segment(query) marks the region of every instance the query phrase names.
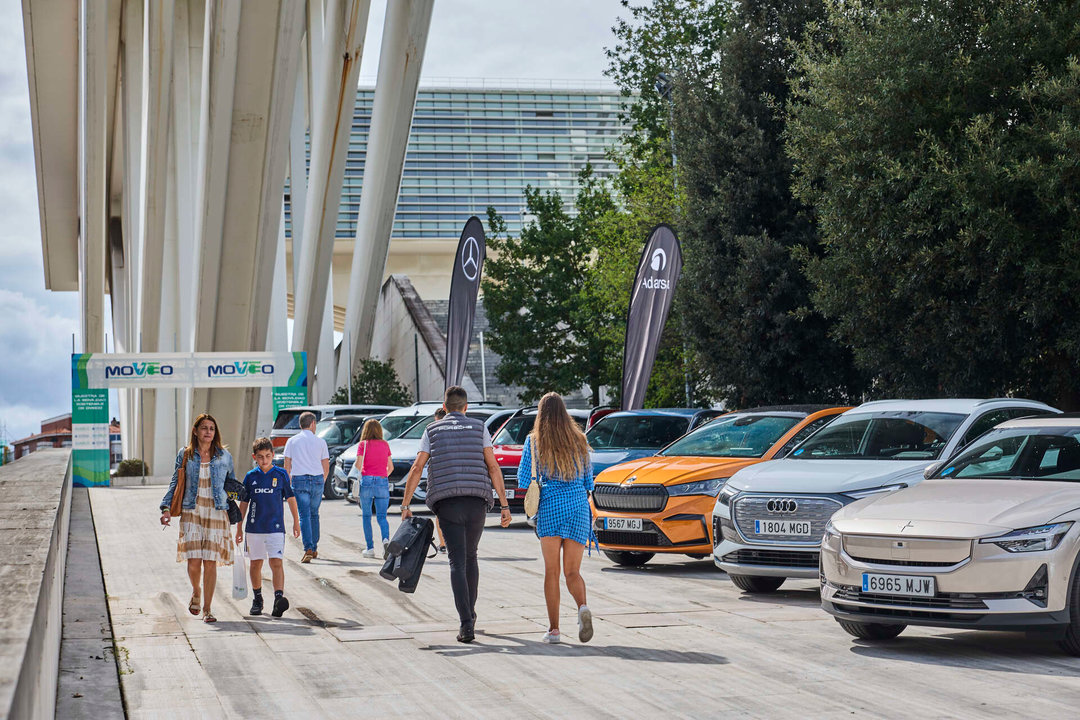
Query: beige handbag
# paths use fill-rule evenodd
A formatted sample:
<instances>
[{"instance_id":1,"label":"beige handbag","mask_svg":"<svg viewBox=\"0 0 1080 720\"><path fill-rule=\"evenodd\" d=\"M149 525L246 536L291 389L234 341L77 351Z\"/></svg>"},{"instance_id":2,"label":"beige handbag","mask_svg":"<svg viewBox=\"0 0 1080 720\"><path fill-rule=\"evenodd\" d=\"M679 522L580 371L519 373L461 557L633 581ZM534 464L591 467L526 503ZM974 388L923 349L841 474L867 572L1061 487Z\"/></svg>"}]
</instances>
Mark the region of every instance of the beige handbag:
<instances>
[{"instance_id":1,"label":"beige handbag","mask_svg":"<svg viewBox=\"0 0 1080 720\"><path fill-rule=\"evenodd\" d=\"M527 490L524 500L524 511L527 517L534 517L538 512L540 497L540 486L537 468L538 464L538 456L535 438L533 440L531 459L531 482Z\"/></svg>"}]
</instances>

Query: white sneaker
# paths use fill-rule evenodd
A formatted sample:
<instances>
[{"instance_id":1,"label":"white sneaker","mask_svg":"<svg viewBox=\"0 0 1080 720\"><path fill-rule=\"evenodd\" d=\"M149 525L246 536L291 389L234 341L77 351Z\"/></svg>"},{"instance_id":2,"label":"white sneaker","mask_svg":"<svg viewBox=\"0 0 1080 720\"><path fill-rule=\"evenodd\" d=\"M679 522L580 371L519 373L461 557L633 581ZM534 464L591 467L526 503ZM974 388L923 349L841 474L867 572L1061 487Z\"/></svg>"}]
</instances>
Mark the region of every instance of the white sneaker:
<instances>
[{"instance_id":1,"label":"white sneaker","mask_svg":"<svg viewBox=\"0 0 1080 720\"><path fill-rule=\"evenodd\" d=\"M374 548L368 548L362 552L362 557L374 559L376 556Z\"/></svg>"},{"instance_id":2,"label":"white sneaker","mask_svg":"<svg viewBox=\"0 0 1080 720\"><path fill-rule=\"evenodd\" d=\"M561 635L559 630L550 630L544 634L543 638L543 642L550 644L557 644L561 642Z\"/></svg>"},{"instance_id":3,"label":"white sneaker","mask_svg":"<svg viewBox=\"0 0 1080 720\"><path fill-rule=\"evenodd\" d=\"M586 643L593 638L593 628L591 610L585 605L581 605L578 610L579 642Z\"/></svg>"}]
</instances>

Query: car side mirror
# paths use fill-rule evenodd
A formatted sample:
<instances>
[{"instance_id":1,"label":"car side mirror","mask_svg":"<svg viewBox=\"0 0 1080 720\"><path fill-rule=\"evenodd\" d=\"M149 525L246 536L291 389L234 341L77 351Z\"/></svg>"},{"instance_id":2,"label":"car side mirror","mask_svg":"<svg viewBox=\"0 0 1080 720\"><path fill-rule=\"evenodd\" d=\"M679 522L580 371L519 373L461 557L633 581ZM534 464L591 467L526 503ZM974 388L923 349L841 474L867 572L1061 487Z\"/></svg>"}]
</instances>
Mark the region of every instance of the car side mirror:
<instances>
[{"instance_id":1,"label":"car side mirror","mask_svg":"<svg viewBox=\"0 0 1080 720\"><path fill-rule=\"evenodd\" d=\"M924 469L923 474L924 479L928 479L938 472L944 464L942 460L929 465Z\"/></svg>"}]
</instances>

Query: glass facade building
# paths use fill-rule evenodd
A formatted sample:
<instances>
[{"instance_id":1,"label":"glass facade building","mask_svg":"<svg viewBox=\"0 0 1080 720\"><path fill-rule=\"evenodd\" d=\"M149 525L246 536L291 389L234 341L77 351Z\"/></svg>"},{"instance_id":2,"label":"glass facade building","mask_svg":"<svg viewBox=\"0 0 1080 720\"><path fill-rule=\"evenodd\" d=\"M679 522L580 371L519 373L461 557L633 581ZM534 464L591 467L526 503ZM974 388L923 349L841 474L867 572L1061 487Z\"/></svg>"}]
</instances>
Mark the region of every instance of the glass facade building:
<instances>
[{"instance_id":1,"label":"glass facade building","mask_svg":"<svg viewBox=\"0 0 1080 720\"><path fill-rule=\"evenodd\" d=\"M502 213L511 234L519 233L523 219L524 191L527 185L559 192L570 209L576 192L577 173L589 162L599 177L610 175L614 169L606 154L621 133L621 99L617 90L450 88L432 87L418 91L392 235L393 239L456 241L466 219L474 214L484 219L488 205ZM374 88L360 88L357 95L336 234L339 240L354 239L374 93Z\"/></svg>"}]
</instances>

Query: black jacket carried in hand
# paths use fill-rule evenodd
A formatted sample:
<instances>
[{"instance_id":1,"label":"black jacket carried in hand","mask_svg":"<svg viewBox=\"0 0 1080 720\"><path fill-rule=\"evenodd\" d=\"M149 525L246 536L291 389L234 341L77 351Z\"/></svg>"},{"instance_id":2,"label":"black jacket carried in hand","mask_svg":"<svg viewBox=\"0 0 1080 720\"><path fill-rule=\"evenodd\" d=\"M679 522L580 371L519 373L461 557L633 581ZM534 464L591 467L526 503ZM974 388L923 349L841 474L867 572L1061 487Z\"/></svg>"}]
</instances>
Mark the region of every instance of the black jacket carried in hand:
<instances>
[{"instance_id":1,"label":"black jacket carried in hand","mask_svg":"<svg viewBox=\"0 0 1080 720\"><path fill-rule=\"evenodd\" d=\"M397 579L399 583L399 590L408 593L414 592L421 576L423 566L427 557L427 550L429 546L433 548L434 523L429 519L412 517L403 521L388 546L388 556L379 574L384 578L391 581Z\"/></svg>"}]
</instances>

